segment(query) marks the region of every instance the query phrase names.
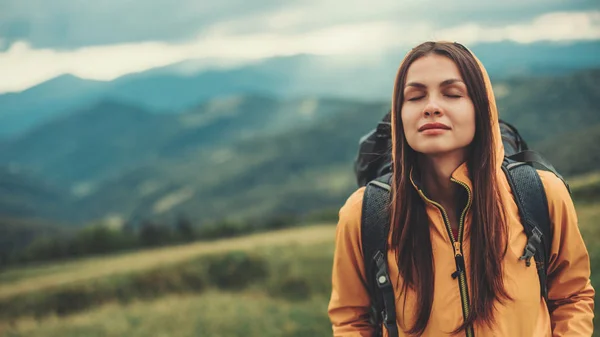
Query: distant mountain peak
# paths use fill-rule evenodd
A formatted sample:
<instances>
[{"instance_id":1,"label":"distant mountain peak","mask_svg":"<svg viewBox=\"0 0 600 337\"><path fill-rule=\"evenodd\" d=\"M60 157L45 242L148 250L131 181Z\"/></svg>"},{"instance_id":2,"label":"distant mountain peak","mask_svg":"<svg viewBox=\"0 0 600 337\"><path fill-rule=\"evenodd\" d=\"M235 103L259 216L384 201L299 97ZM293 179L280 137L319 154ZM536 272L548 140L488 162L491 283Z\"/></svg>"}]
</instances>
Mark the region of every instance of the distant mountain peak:
<instances>
[{"instance_id":1,"label":"distant mountain peak","mask_svg":"<svg viewBox=\"0 0 600 337\"><path fill-rule=\"evenodd\" d=\"M70 88L83 85L88 86L103 84L108 82L94 80L84 79L74 75L70 74L62 74L39 84L24 91L25 92L32 92L45 90L52 89L52 91L60 90L64 90Z\"/></svg>"}]
</instances>

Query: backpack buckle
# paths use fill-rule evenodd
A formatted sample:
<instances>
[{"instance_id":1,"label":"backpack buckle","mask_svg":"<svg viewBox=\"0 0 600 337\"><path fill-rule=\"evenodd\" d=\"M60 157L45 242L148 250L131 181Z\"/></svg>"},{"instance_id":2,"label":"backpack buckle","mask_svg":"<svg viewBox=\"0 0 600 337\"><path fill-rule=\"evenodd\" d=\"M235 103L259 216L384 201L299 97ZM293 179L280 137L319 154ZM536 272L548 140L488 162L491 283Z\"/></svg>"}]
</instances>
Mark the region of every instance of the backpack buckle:
<instances>
[{"instance_id":1,"label":"backpack buckle","mask_svg":"<svg viewBox=\"0 0 600 337\"><path fill-rule=\"evenodd\" d=\"M543 234L541 232L536 226L533 230L531 235L529 236L528 240L523 256L520 257L519 260L526 260L526 265L528 268L531 264L531 259L535 254L537 250L536 247L540 245Z\"/></svg>"},{"instance_id":2,"label":"backpack buckle","mask_svg":"<svg viewBox=\"0 0 600 337\"><path fill-rule=\"evenodd\" d=\"M390 318L392 319L388 320L388 316L385 312L385 309L382 313L384 316L383 324L387 330L388 332L388 336L398 336L398 329L396 323L395 318Z\"/></svg>"},{"instance_id":3,"label":"backpack buckle","mask_svg":"<svg viewBox=\"0 0 600 337\"><path fill-rule=\"evenodd\" d=\"M382 310L381 315L383 323L387 325L386 326L391 323L390 321L386 310Z\"/></svg>"}]
</instances>

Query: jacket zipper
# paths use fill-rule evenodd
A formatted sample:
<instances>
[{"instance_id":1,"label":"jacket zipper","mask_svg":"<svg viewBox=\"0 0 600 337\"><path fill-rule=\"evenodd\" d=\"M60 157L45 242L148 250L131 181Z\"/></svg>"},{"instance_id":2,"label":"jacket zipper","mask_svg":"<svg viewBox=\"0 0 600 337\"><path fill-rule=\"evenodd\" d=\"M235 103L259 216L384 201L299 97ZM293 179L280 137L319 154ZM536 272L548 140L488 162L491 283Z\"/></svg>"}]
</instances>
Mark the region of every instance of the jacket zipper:
<instances>
[{"instance_id":1,"label":"jacket zipper","mask_svg":"<svg viewBox=\"0 0 600 337\"><path fill-rule=\"evenodd\" d=\"M458 235L458 239L455 240L450 224L449 218L444 208L438 203L426 197L420 189L419 192L423 198L437 207L441 211L447 231L454 249L454 256L457 270L452 275L453 278L458 278L459 287L461 298L461 304L464 320L469 315L469 299L464 258L462 247L463 234L464 228L464 220L467 212L471 205L472 200L471 191L467 185L451 177L451 181L452 181L461 185L468 191L468 199L466 207L463 210L459 222ZM473 327L469 326L466 330L466 337L474 337Z\"/></svg>"}]
</instances>

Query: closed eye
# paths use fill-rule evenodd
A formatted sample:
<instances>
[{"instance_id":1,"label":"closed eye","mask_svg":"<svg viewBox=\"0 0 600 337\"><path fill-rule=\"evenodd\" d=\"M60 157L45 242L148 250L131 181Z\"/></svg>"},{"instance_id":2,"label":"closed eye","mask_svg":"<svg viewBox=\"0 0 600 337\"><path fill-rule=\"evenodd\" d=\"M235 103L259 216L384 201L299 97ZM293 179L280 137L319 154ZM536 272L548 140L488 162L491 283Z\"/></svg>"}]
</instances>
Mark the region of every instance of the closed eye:
<instances>
[{"instance_id":1,"label":"closed eye","mask_svg":"<svg viewBox=\"0 0 600 337\"><path fill-rule=\"evenodd\" d=\"M417 101L423 98L425 96L416 96L418 97L413 97L407 100L410 101Z\"/></svg>"},{"instance_id":2,"label":"closed eye","mask_svg":"<svg viewBox=\"0 0 600 337\"><path fill-rule=\"evenodd\" d=\"M459 98L463 96L459 95L446 95L447 97L454 98Z\"/></svg>"}]
</instances>

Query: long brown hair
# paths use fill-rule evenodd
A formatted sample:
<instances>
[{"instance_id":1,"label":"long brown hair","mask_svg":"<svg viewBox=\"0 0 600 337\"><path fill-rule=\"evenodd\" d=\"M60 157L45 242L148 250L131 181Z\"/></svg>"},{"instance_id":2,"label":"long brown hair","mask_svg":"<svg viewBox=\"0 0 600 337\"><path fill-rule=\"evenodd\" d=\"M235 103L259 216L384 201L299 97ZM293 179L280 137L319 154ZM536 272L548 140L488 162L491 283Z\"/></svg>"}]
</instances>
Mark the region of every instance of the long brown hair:
<instances>
[{"instance_id":1,"label":"long brown hair","mask_svg":"<svg viewBox=\"0 0 600 337\"><path fill-rule=\"evenodd\" d=\"M473 186L472 197L472 224L470 230L470 274L471 284L470 311L463 324L452 333L461 332L477 321L491 325L494 321L494 301L503 303L505 299L511 300L503 284L502 261L507 251L507 229L496 181L496 159L489 100L483 75L476 59L465 47L457 43L435 42L426 42L416 47L407 55L398 72L395 82L392 121L395 132L393 134L393 182L394 196L391 207L392 248L396 250L400 275L403 280L402 291L405 295L408 287L414 289L418 300L415 323L406 332L410 334L422 334L428 323L432 307L434 292L434 276L433 259L428 216L425 209L425 204L410 181L410 172L416 166L418 153L409 146L404 134L401 113L404 97L403 93L408 69L415 60L430 54L435 54L447 57L453 61L459 69L475 108L476 131L468 153L467 166Z\"/></svg>"}]
</instances>

